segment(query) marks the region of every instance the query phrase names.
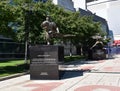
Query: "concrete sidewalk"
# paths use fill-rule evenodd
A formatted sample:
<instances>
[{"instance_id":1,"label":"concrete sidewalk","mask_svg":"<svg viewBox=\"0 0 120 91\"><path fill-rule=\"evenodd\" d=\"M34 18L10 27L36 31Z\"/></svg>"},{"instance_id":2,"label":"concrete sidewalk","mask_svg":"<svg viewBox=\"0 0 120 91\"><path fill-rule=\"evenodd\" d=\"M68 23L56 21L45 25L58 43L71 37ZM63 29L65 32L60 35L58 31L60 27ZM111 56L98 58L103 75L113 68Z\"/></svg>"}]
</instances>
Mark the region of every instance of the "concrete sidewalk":
<instances>
[{"instance_id":1,"label":"concrete sidewalk","mask_svg":"<svg viewBox=\"0 0 120 91\"><path fill-rule=\"evenodd\" d=\"M30 80L30 74L22 76L6 80L0 82L0 91L120 91L120 55L114 55L116 56L112 59L103 60L85 61L78 61L71 63L63 65L60 65L60 70L63 70L64 72L64 76L63 74L60 80Z\"/></svg>"}]
</instances>

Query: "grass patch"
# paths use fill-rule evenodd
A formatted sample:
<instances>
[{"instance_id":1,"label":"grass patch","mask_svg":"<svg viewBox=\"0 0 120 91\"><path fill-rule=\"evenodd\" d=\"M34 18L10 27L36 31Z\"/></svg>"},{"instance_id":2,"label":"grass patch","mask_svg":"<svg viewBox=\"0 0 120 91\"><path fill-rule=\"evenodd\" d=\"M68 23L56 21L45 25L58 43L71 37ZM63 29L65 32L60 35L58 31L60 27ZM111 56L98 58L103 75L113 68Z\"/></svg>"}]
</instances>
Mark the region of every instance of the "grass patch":
<instances>
[{"instance_id":1,"label":"grass patch","mask_svg":"<svg viewBox=\"0 0 120 91\"><path fill-rule=\"evenodd\" d=\"M69 62L78 60L86 58L83 56L78 55L74 55L72 56L65 56L64 58L64 62Z\"/></svg>"},{"instance_id":2,"label":"grass patch","mask_svg":"<svg viewBox=\"0 0 120 91\"><path fill-rule=\"evenodd\" d=\"M19 73L25 72L25 71L29 69L29 66L26 64L25 64L24 60L9 60L7 61L0 61L0 77L2 77L14 74Z\"/></svg>"},{"instance_id":3,"label":"grass patch","mask_svg":"<svg viewBox=\"0 0 120 91\"><path fill-rule=\"evenodd\" d=\"M0 61L0 67L10 66L14 66L22 64L24 64L24 60L10 60L6 61Z\"/></svg>"}]
</instances>

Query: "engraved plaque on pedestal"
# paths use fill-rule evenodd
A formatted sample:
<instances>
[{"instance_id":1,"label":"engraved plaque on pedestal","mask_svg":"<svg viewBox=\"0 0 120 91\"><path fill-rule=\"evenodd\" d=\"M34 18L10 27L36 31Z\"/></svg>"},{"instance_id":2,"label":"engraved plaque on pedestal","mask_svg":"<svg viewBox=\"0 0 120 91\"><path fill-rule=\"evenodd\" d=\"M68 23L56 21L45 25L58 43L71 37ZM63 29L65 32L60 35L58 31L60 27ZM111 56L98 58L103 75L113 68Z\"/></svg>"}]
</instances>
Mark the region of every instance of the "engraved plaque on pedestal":
<instances>
[{"instance_id":1,"label":"engraved plaque on pedestal","mask_svg":"<svg viewBox=\"0 0 120 91\"><path fill-rule=\"evenodd\" d=\"M31 64L35 64L33 63L40 64L56 64L60 63L64 61L64 50L62 46L48 45L36 45L38 46L34 46L30 47L30 54Z\"/></svg>"}]
</instances>

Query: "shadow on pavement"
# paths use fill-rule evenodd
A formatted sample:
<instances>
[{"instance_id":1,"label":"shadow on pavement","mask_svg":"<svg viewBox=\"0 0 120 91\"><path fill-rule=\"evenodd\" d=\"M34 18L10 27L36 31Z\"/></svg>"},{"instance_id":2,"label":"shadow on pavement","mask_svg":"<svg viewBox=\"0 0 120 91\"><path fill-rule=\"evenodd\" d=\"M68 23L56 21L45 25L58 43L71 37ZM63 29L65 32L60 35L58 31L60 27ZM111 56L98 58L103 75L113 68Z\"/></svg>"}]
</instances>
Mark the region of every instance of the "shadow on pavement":
<instances>
[{"instance_id":1,"label":"shadow on pavement","mask_svg":"<svg viewBox=\"0 0 120 91\"><path fill-rule=\"evenodd\" d=\"M83 72L85 71L77 70L62 70L64 71L60 71L60 79L67 79L76 77L81 76L83 76Z\"/></svg>"}]
</instances>

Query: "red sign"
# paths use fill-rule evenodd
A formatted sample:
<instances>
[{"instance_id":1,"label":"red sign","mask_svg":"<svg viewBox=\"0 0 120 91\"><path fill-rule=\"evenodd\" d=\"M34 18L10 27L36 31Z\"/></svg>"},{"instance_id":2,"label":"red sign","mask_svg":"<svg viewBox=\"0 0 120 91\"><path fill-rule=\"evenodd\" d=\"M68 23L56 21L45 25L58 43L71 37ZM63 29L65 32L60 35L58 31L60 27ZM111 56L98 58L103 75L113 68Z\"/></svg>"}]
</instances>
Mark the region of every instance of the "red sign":
<instances>
[{"instance_id":1,"label":"red sign","mask_svg":"<svg viewBox=\"0 0 120 91\"><path fill-rule=\"evenodd\" d=\"M120 45L120 40L114 40L113 45Z\"/></svg>"}]
</instances>

